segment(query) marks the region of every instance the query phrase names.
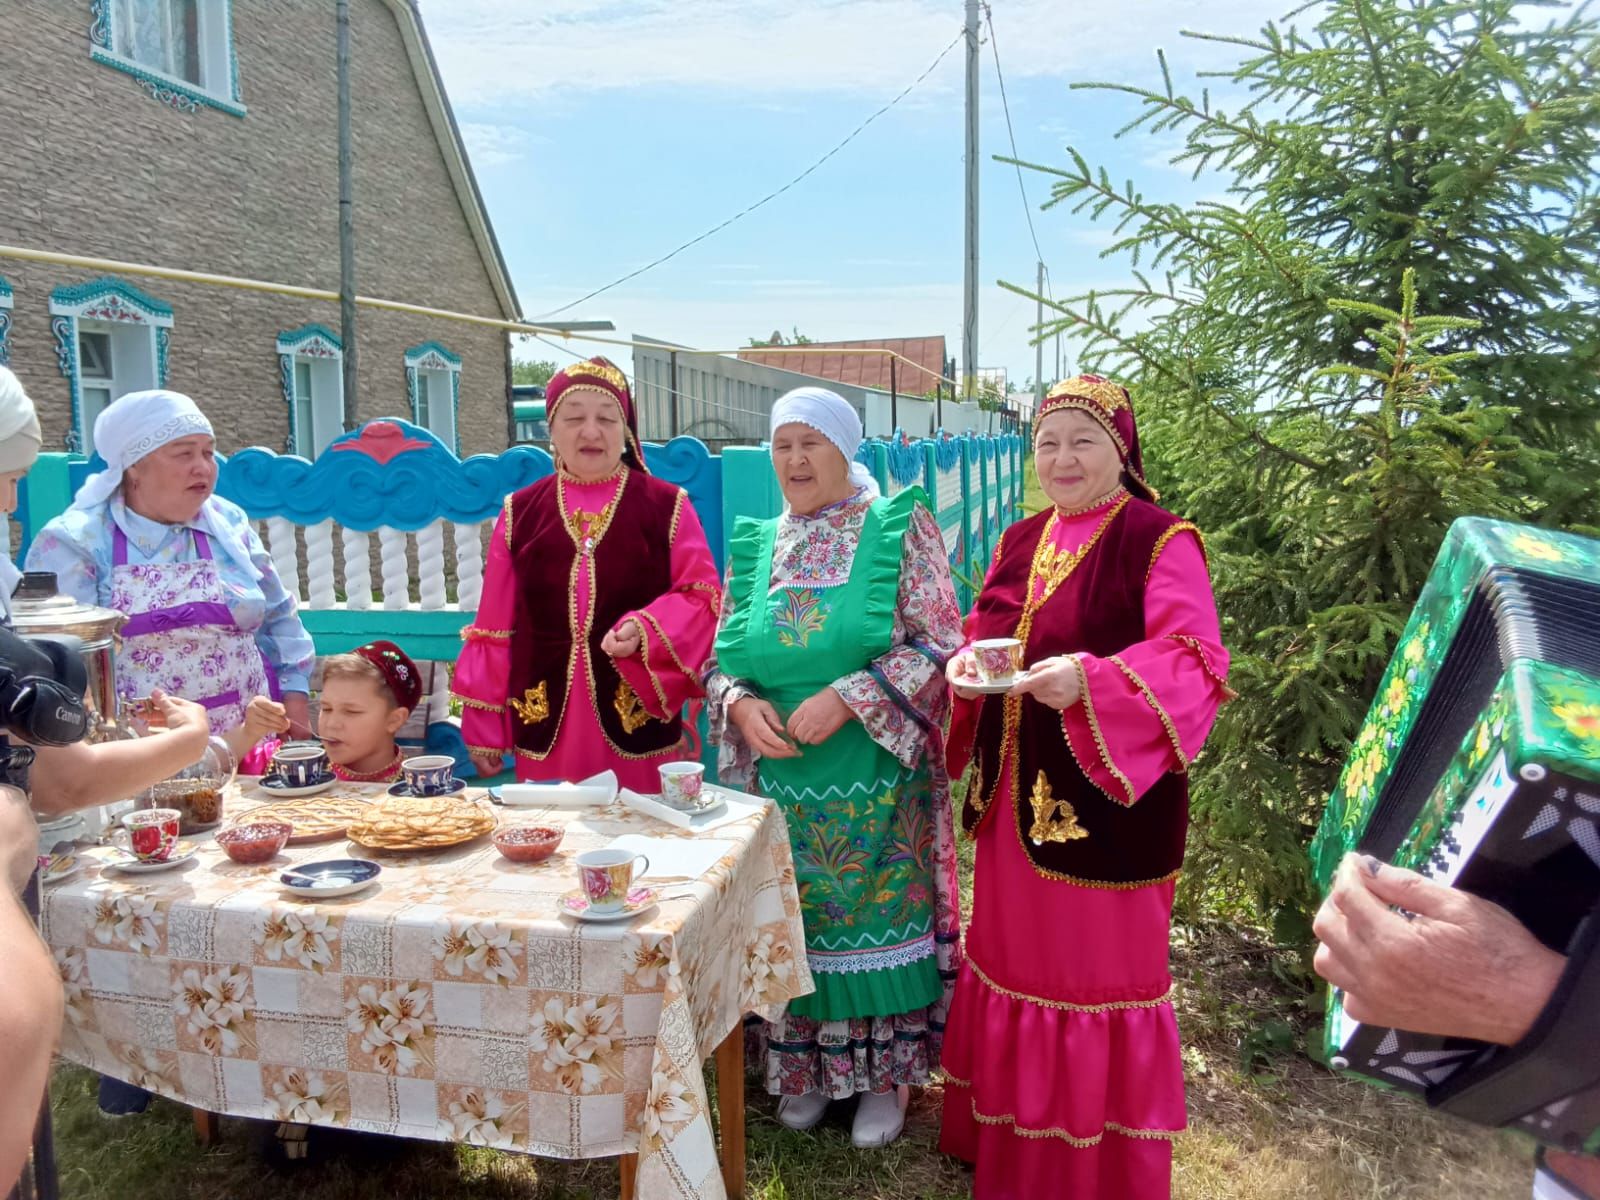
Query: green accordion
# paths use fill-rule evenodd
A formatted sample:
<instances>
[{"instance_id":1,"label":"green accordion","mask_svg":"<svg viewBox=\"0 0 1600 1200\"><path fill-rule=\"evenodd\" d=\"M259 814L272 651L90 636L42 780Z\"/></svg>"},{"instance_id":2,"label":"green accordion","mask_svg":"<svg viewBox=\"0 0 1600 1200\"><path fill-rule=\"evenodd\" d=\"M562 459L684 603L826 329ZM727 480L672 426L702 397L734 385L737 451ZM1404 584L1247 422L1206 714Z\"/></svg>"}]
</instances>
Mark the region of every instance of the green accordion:
<instances>
[{"instance_id":1,"label":"green accordion","mask_svg":"<svg viewBox=\"0 0 1600 1200\"><path fill-rule=\"evenodd\" d=\"M1600 540L1470 517L1453 524L1350 754L1311 848L1315 876L1326 894L1342 856L1356 850L1491 900L1509 910L1541 941L1569 957L1560 986L1532 1031L1513 1048L1367 1025L1346 1016L1342 992L1330 988L1325 1047L1331 1064L1388 1086L1425 1095L1430 1104L1480 1123L1517 1129L1553 1145L1575 1150L1600 1148L1600 881Z\"/></svg>"}]
</instances>

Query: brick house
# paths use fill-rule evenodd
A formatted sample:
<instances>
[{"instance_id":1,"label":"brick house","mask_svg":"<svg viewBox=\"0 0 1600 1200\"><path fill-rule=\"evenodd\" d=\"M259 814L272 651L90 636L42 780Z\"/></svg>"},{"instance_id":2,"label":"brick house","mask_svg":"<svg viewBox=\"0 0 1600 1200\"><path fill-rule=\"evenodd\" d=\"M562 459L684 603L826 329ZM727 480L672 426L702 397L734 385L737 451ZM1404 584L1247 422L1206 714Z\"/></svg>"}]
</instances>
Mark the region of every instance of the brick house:
<instances>
[{"instance_id":1,"label":"brick house","mask_svg":"<svg viewBox=\"0 0 1600 1200\"><path fill-rule=\"evenodd\" d=\"M335 5L311 0L3 0L1 142L0 244L337 291L340 284ZM122 392L163 384L192 395L211 416L224 453L256 444L314 457L351 419L343 392L338 305L323 301L136 275L77 270L0 255L0 359L16 370L39 407L47 449L88 449L95 414ZM357 291L363 295L496 318L518 319L517 303L413 0L351 0L351 41ZM432 429L464 455L507 446L510 378L509 338L494 328L362 307L357 318L360 375L355 417L404 416Z\"/></svg>"}]
</instances>

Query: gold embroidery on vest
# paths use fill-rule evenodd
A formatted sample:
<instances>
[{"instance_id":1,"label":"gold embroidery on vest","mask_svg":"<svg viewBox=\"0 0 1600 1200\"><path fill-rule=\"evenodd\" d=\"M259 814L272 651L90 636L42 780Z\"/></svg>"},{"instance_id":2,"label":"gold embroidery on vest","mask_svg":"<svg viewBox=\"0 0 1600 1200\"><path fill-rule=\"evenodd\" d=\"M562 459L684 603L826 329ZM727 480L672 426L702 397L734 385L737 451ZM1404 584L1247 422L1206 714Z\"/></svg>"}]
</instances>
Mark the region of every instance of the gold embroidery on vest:
<instances>
[{"instance_id":1,"label":"gold embroidery on vest","mask_svg":"<svg viewBox=\"0 0 1600 1200\"><path fill-rule=\"evenodd\" d=\"M1029 835L1036 846L1047 842L1065 842L1089 837L1089 833L1078 821L1073 805L1065 799L1053 796L1051 786L1043 770L1040 770L1030 800L1036 816Z\"/></svg>"},{"instance_id":2,"label":"gold embroidery on vest","mask_svg":"<svg viewBox=\"0 0 1600 1200\"><path fill-rule=\"evenodd\" d=\"M982 750L975 754L967 772L967 797L977 815L981 817L989 802L983 791L984 778L982 764Z\"/></svg>"},{"instance_id":3,"label":"gold embroidery on vest","mask_svg":"<svg viewBox=\"0 0 1600 1200\"><path fill-rule=\"evenodd\" d=\"M525 725L533 725L545 721L550 714L546 681L542 681L535 687L528 687L521 699L511 698L508 704Z\"/></svg>"},{"instance_id":4,"label":"gold embroidery on vest","mask_svg":"<svg viewBox=\"0 0 1600 1200\"><path fill-rule=\"evenodd\" d=\"M614 702L614 707L625 733L632 734L649 721L654 719L643 707L637 695L625 679L619 682Z\"/></svg>"}]
</instances>

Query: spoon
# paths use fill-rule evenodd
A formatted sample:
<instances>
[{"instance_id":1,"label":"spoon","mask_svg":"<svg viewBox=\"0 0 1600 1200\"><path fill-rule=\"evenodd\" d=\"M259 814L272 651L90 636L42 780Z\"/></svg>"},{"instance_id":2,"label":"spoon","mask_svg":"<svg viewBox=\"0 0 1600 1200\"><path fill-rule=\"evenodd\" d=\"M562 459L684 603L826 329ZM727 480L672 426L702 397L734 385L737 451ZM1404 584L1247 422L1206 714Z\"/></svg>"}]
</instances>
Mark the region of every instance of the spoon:
<instances>
[{"instance_id":1,"label":"spoon","mask_svg":"<svg viewBox=\"0 0 1600 1200\"><path fill-rule=\"evenodd\" d=\"M280 870L280 877L286 877L309 884L314 887L320 887L332 881L333 886L338 886L346 882L352 882L348 878L341 876L321 875L317 876L309 875L290 869Z\"/></svg>"}]
</instances>

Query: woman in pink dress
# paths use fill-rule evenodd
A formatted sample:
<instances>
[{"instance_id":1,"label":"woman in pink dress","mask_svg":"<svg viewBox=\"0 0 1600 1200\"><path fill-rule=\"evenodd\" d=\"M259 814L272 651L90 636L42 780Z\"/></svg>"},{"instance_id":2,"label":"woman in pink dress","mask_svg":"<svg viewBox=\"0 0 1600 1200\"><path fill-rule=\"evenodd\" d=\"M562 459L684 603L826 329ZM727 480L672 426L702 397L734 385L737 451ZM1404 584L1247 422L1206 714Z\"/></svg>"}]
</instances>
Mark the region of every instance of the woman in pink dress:
<instances>
[{"instance_id":1,"label":"woman in pink dress","mask_svg":"<svg viewBox=\"0 0 1600 1200\"><path fill-rule=\"evenodd\" d=\"M970 639L1017 638L1029 669L1005 693L981 694L971 644L946 669L957 698L949 743L952 777L972 767L961 820L976 842L975 896L943 1057L947 1075L941 1148L975 1164L978 1200L1017 1200L1049 1195L1081 1200L1152 1200L1170 1195L1171 1142L1186 1124L1179 1037L1170 1001L1169 917L1188 821L1186 772L1226 697L1227 664L1198 529L1162 509L1143 478L1136 426L1126 390L1088 374L1058 384L1041 405L1034 424L1035 469L1052 507L1006 529L967 627Z\"/></svg>"},{"instance_id":2,"label":"woman in pink dress","mask_svg":"<svg viewBox=\"0 0 1600 1200\"><path fill-rule=\"evenodd\" d=\"M456 667L452 691L463 703L462 733L480 773L497 774L506 752L514 751L518 779L575 782L610 768L625 788L657 791L659 764L684 756L683 706L701 695L697 672L712 647L720 601L720 581L700 523L683 489L650 476L644 465L627 378L609 361L598 357L560 371L547 385L546 400L555 472L508 497L491 538L481 602Z\"/></svg>"}]
</instances>

